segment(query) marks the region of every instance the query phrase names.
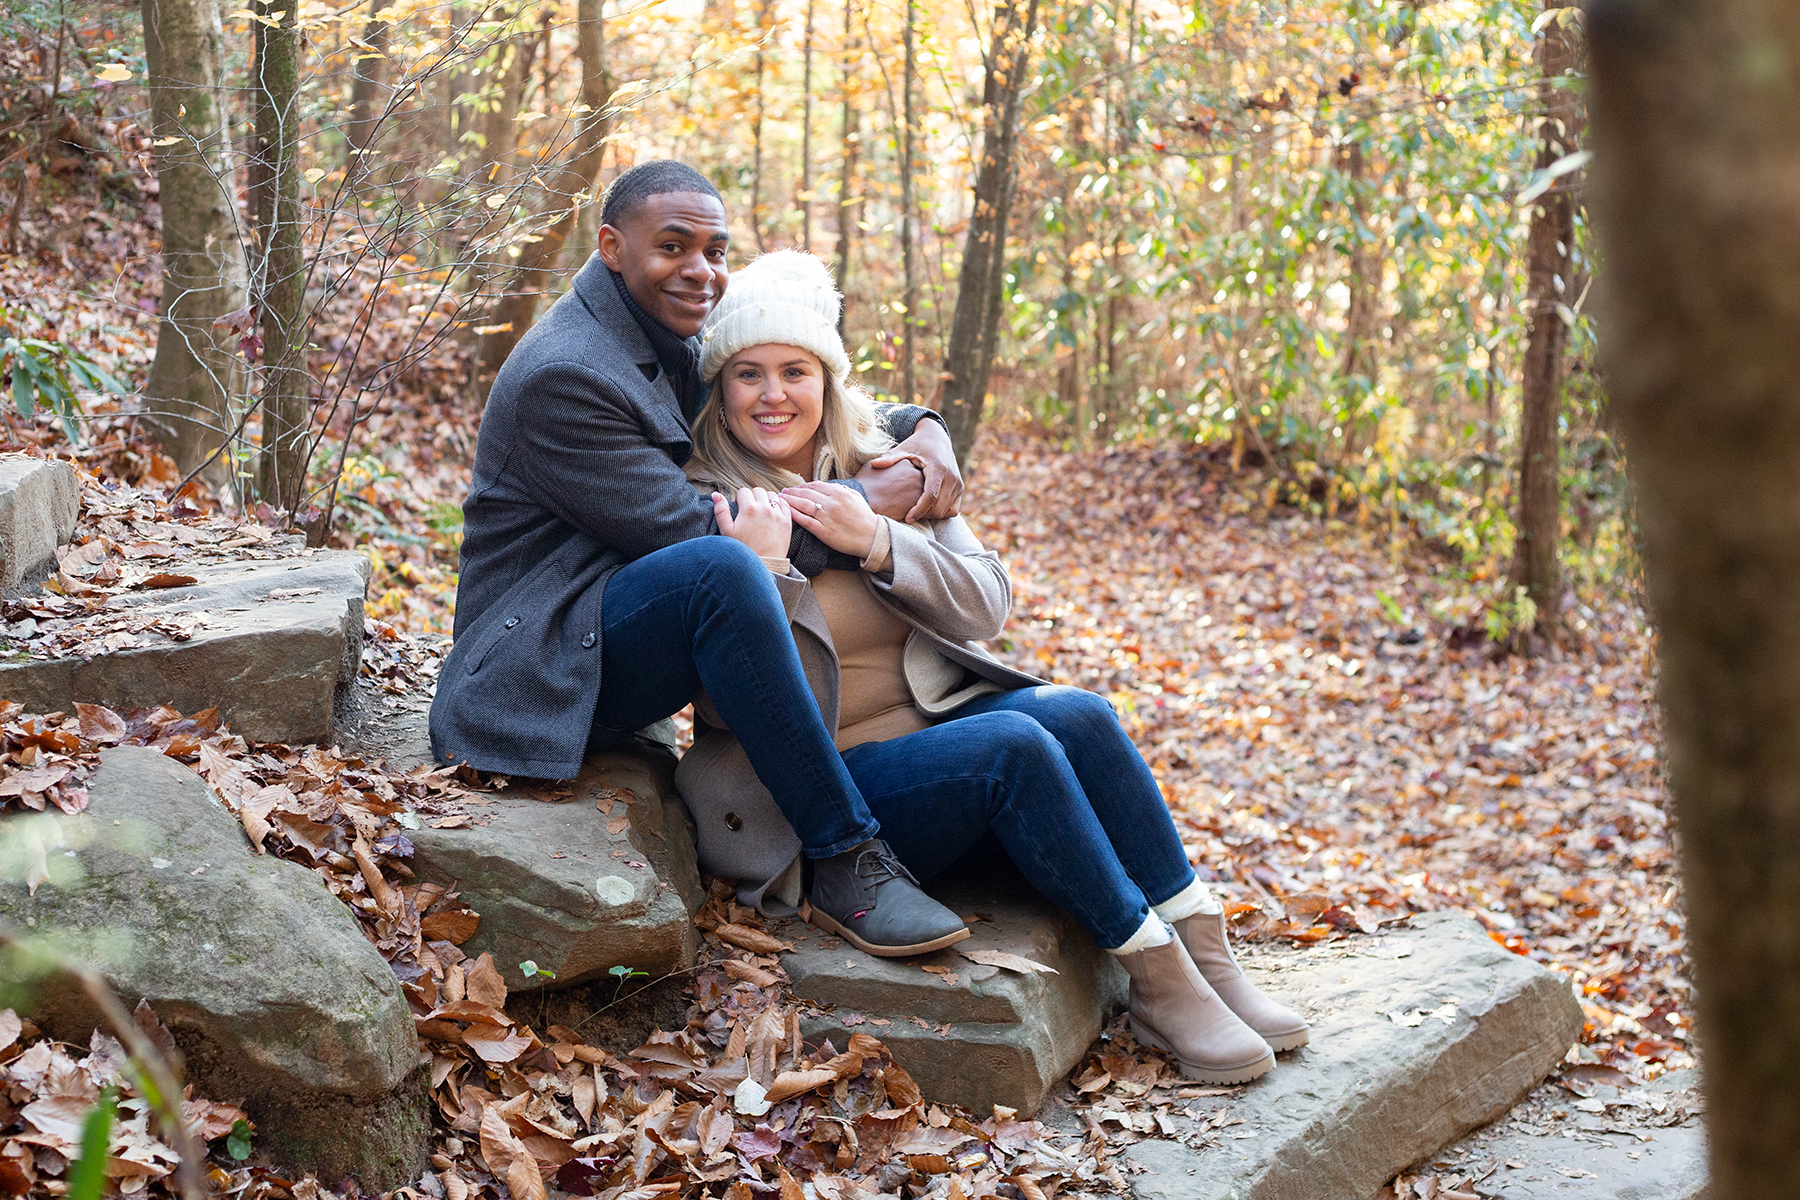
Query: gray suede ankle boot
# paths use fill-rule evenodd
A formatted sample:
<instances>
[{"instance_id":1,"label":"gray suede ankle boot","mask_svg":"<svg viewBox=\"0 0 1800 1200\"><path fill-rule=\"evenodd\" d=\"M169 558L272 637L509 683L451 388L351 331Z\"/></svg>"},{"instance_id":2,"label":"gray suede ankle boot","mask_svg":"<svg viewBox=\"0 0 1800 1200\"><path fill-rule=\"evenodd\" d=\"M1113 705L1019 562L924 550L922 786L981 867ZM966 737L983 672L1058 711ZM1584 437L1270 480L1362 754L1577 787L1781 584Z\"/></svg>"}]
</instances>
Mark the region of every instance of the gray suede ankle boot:
<instances>
[{"instance_id":1,"label":"gray suede ankle boot","mask_svg":"<svg viewBox=\"0 0 1800 1200\"><path fill-rule=\"evenodd\" d=\"M1229 1009L1200 974L1178 937L1161 946L1117 956L1130 977L1129 1011L1132 1033L1140 1043L1173 1055L1184 1077L1211 1084L1240 1084L1257 1078L1273 1069L1275 1061L1268 1044Z\"/></svg>"},{"instance_id":2,"label":"gray suede ankle boot","mask_svg":"<svg viewBox=\"0 0 1800 1200\"><path fill-rule=\"evenodd\" d=\"M866 953L884 958L929 953L967 939L969 932L960 917L924 893L913 876L880 839L872 839L842 854L814 861L808 921L839 936Z\"/></svg>"},{"instance_id":3,"label":"gray suede ankle boot","mask_svg":"<svg viewBox=\"0 0 1800 1200\"><path fill-rule=\"evenodd\" d=\"M1308 1025L1298 1014L1263 995L1248 979L1236 961L1228 942L1224 917L1222 913L1198 913L1172 923L1173 929L1202 975L1228 1007L1276 1051L1293 1050L1308 1043Z\"/></svg>"}]
</instances>

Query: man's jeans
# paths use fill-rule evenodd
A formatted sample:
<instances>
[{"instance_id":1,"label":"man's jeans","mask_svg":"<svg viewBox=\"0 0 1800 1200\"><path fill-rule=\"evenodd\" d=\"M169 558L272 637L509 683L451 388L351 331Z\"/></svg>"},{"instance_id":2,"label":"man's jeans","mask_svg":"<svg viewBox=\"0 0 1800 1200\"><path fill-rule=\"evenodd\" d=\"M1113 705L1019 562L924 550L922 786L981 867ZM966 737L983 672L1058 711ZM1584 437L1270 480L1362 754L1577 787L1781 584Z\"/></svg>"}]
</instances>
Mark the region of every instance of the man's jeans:
<instances>
[{"instance_id":1,"label":"man's jeans","mask_svg":"<svg viewBox=\"0 0 1800 1200\"><path fill-rule=\"evenodd\" d=\"M1155 779L1103 697L1074 687L1044 686L984 697L960 709L951 719L918 733L852 747L842 757L887 840L901 860L923 880L941 872L991 833L1041 893L1077 918L1103 948L1120 946L1142 925L1150 905L1168 900L1195 879Z\"/></svg>"},{"instance_id":2,"label":"man's jeans","mask_svg":"<svg viewBox=\"0 0 1800 1200\"><path fill-rule=\"evenodd\" d=\"M690 703L702 689L744 748L754 770L800 836L808 858L830 857L877 835L877 825L827 731L800 662L779 592L767 567L743 544L725 536L707 536L668 547L626 564L609 579L602 598L602 679L592 741L615 744L631 732L671 715Z\"/></svg>"}]
</instances>

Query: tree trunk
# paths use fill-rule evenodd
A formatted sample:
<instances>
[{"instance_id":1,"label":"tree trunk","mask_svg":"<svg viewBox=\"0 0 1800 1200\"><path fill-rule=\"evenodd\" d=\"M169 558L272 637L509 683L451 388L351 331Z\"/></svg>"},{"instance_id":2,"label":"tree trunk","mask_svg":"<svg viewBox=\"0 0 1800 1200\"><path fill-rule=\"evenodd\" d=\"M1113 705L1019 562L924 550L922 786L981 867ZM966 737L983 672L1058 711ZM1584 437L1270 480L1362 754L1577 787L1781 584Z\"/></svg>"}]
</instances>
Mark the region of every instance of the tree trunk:
<instances>
[{"instance_id":1,"label":"tree trunk","mask_svg":"<svg viewBox=\"0 0 1800 1200\"><path fill-rule=\"evenodd\" d=\"M156 147L155 165L160 188L163 246L163 289L156 352L145 390L144 409L154 436L184 474L196 468L223 443L231 421L231 402L242 386L242 360L237 353L237 333L213 323L245 305L246 272L228 161L229 123L220 76L221 21L214 0L143 0L142 11L154 140L175 139Z\"/></svg>"},{"instance_id":2,"label":"tree trunk","mask_svg":"<svg viewBox=\"0 0 1800 1200\"><path fill-rule=\"evenodd\" d=\"M918 290L915 167L915 99L917 67L915 42L916 0L905 0L903 35L903 67L901 157L901 227L903 279L903 306L900 345L901 402L911 404L917 396L915 338L917 323Z\"/></svg>"},{"instance_id":3,"label":"tree trunk","mask_svg":"<svg viewBox=\"0 0 1800 1200\"><path fill-rule=\"evenodd\" d=\"M253 153L250 165L250 197L261 254L254 281L262 327L261 451L257 491L263 501L295 514L304 497L309 384L305 361L304 274L299 179L299 143L298 70L301 38L296 23L296 6L283 0L256 0L256 14L277 19L273 25L256 20L252 88L254 107Z\"/></svg>"},{"instance_id":4,"label":"tree trunk","mask_svg":"<svg viewBox=\"0 0 1800 1200\"><path fill-rule=\"evenodd\" d=\"M854 0L844 0L843 17L843 61L840 84L842 92L841 134L842 160L837 210L836 283L843 298L839 319L839 334L843 336L847 327L850 271L860 207L856 197L856 173L861 137L852 86L852 75L857 45L853 33Z\"/></svg>"},{"instance_id":5,"label":"tree trunk","mask_svg":"<svg viewBox=\"0 0 1800 1200\"><path fill-rule=\"evenodd\" d=\"M1007 226L1017 181L1016 149L1022 88L1029 79L1029 52L1038 14L1038 0L1003 0L995 6L984 82L983 150L973 189L974 208L967 231L959 278L959 287L943 369L945 377L942 408L958 460L965 463L978 432L997 343L1004 290Z\"/></svg>"},{"instance_id":6,"label":"tree trunk","mask_svg":"<svg viewBox=\"0 0 1800 1200\"><path fill-rule=\"evenodd\" d=\"M1793 503L1800 470L1800 29L1800 8L1773 0L1642 0L1586 8L1593 67L1595 225L1602 242L1604 350L1611 407L1625 437L1643 540L1645 577L1659 632L1660 681L1694 977L1713 1200L1739 1200L1791 1194L1800 1175L1800 1027L1790 1017L1800 1005L1800 715L1800 508Z\"/></svg>"},{"instance_id":7,"label":"tree trunk","mask_svg":"<svg viewBox=\"0 0 1800 1200\"><path fill-rule=\"evenodd\" d=\"M1376 323L1380 269L1378 256L1363 234L1368 230L1364 193L1366 162L1362 141L1353 141L1340 148L1337 155L1337 168L1346 180L1350 198L1348 206L1353 228L1346 283L1348 290L1345 338L1338 373L1347 381L1355 381L1356 400L1359 404L1369 393L1375 373L1375 357L1372 346Z\"/></svg>"},{"instance_id":8,"label":"tree trunk","mask_svg":"<svg viewBox=\"0 0 1800 1200\"><path fill-rule=\"evenodd\" d=\"M525 245L505 292L494 311L494 331L481 337L479 370L485 387L534 320L539 298L551 290L556 281L558 264L584 203L592 204L591 191L601 166L611 119L606 106L612 92L605 62L605 34L601 0L578 0L578 51L582 65L581 100L586 107L566 163L550 184L550 202L562 208L548 228L540 229L540 240Z\"/></svg>"},{"instance_id":9,"label":"tree trunk","mask_svg":"<svg viewBox=\"0 0 1800 1200\"><path fill-rule=\"evenodd\" d=\"M381 103L389 37L389 24L377 14L387 6L388 0L370 0L371 12L361 39L369 48L358 48L353 61L353 76L349 120L346 127L347 171L353 186L365 176L372 165L369 160L370 147L384 107Z\"/></svg>"},{"instance_id":10,"label":"tree trunk","mask_svg":"<svg viewBox=\"0 0 1800 1200\"><path fill-rule=\"evenodd\" d=\"M762 40L767 34L769 16L773 0L764 0L758 9L757 22L758 41L755 56L756 111L753 126L753 157L751 203L751 220L753 237L759 253L766 249L763 231L762 204L765 104L765 48Z\"/></svg>"},{"instance_id":11,"label":"tree trunk","mask_svg":"<svg viewBox=\"0 0 1800 1200\"><path fill-rule=\"evenodd\" d=\"M803 45L803 113L800 184L797 199L801 222L801 249L811 253L812 176L813 52L815 0L807 0Z\"/></svg>"},{"instance_id":12,"label":"tree trunk","mask_svg":"<svg viewBox=\"0 0 1800 1200\"><path fill-rule=\"evenodd\" d=\"M1558 551L1560 539L1560 417L1567 325L1564 321L1575 203L1570 187L1573 175L1566 175L1538 201L1529 224L1527 300L1529 328L1522 378L1519 495L1515 548L1508 579L1510 589L1524 588L1537 610L1536 626L1520 644L1540 644L1559 632L1562 584ZM1544 119L1536 165L1543 170L1576 149L1581 131L1580 103L1561 77L1576 65L1577 49L1574 28L1554 19L1544 29L1537 50L1543 77L1540 87ZM1546 10L1562 8L1560 0L1544 0Z\"/></svg>"}]
</instances>

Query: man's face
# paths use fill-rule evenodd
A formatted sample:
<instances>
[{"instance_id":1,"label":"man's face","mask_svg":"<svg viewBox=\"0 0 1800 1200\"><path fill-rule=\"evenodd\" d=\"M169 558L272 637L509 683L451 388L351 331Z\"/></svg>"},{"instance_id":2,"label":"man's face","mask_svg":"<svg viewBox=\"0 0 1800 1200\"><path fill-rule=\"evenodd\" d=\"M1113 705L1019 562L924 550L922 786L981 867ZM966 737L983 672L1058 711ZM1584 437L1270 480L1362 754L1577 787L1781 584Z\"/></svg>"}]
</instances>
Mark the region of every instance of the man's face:
<instances>
[{"instance_id":1,"label":"man's face","mask_svg":"<svg viewBox=\"0 0 1800 1200\"><path fill-rule=\"evenodd\" d=\"M729 240L723 206L717 198L701 193L674 192L648 196L635 211L622 218L620 225L602 225L597 246L602 262L622 276L633 299L653 318L681 336L695 336L724 292L727 282L726 252Z\"/></svg>"}]
</instances>

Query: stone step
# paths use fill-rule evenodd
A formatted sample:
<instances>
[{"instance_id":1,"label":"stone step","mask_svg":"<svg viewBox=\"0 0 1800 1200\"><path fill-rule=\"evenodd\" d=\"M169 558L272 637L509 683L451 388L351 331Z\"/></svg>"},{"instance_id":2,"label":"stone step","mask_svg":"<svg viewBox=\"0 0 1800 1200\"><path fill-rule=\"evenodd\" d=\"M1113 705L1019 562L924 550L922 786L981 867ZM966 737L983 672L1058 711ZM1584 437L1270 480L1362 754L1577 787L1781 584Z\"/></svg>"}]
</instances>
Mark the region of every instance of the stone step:
<instances>
[{"instance_id":1,"label":"stone step","mask_svg":"<svg viewBox=\"0 0 1800 1200\"><path fill-rule=\"evenodd\" d=\"M1669 1073L1648 1084L1624 1089L1593 1088L1584 1111L1581 1099L1556 1084L1546 1084L1507 1115L1436 1154L1414 1171L1471 1177L1473 1191L1488 1200L1701 1200L1707 1189L1706 1138L1701 1122L1698 1071L1682 1070Z\"/></svg>"},{"instance_id":2,"label":"stone step","mask_svg":"<svg viewBox=\"0 0 1800 1200\"><path fill-rule=\"evenodd\" d=\"M97 970L129 1009L146 998L169 1028L183 1053L189 1077L206 1096L243 1099L262 1147L282 1164L335 1180L350 1175L384 1190L417 1179L428 1129L427 1075L408 1005L390 968L322 880L305 867L253 851L239 824L194 770L150 748L108 748L89 784L89 806L76 818L26 812L6 818L0 844L0 912ZM34 980L23 1012L56 1037L85 1045L99 1016L78 983L54 973ZM50 876L30 894L25 875L39 855Z\"/></svg>"},{"instance_id":3,"label":"stone step","mask_svg":"<svg viewBox=\"0 0 1800 1200\"><path fill-rule=\"evenodd\" d=\"M68 711L77 700L121 709L166 704L188 714L216 706L233 731L251 741L311 742L332 736L334 701L355 678L360 660L368 560L353 551L315 551L305 556L260 560L184 563L180 570L198 579L194 585L108 597L100 619L126 610L133 615L201 618L185 642L151 631L136 636L143 644L82 658L0 660L0 696L25 703L27 711Z\"/></svg>"},{"instance_id":4,"label":"stone step","mask_svg":"<svg viewBox=\"0 0 1800 1200\"><path fill-rule=\"evenodd\" d=\"M966 919L978 916L965 943L935 954L907 959L875 958L856 950L837 937L796 920L779 923L774 931L796 947L781 956L796 995L820 1008L802 1021L802 1034L810 1041L829 1036L840 1049L856 1029L879 1037L917 1081L927 1099L964 1105L980 1113L999 1103L1031 1115L1088 1050L1110 1013L1124 1006L1127 980L1123 972L1068 915L1041 898L1008 862L985 867L982 877L932 885L930 893ZM1054 969L1055 973L1020 973L969 960L961 951L1003 950Z\"/></svg>"},{"instance_id":5,"label":"stone step","mask_svg":"<svg viewBox=\"0 0 1800 1200\"><path fill-rule=\"evenodd\" d=\"M690 967L700 937L691 917L705 899L697 869L691 823L675 791L670 761L632 752L591 754L580 776L571 783L499 792L487 803L469 805L471 824L458 828L424 828L407 834L415 849L409 865L419 879L454 887L481 918L474 935L460 947L472 957L489 952L511 991L566 987L605 977L617 965L658 977ZM401 771L430 760L426 713L410 712L372 718L340 740L346 752L382 759ZM524 976L519 964L530 961L551 975Z\"/></svg>"},{"instance_id":6,"label":"stone step","mask_svg":"<svg viewBox=\"0 0 1800 1200\"><path fill-rule=\"evenodd\" d=\"M1561 1062L1582 1026L1582 1014L1566 979L1496 945L1476 922L1458 913L1423 914L1378 936L1299 949L1255 950L1239 955L1250 975L1271 995L1302 1010L1313 1026L1310 1045L1281 1059L1275 1071L1241 1090L1195 1101L1175 1114L1175 1140L1143 1140L1123 1151L1137 1200L1367 1200L1398 1173L1509 1109Z\"/></svg>"},{"instance_id":7,"label":"stone step","mask_svg":"<svg viewBox=\"0 0 1800 1200\"><path fill-rule=\"evenodd\" d=\"M55 547L70 540L78 517L81 485L74 467L67 462L41 459L20 454L0 454L0 595L10 593L47 575L55 564Z\"/></svg>"}]
</instances>

